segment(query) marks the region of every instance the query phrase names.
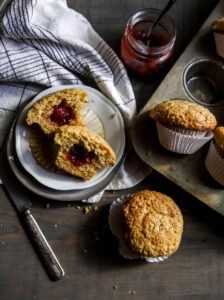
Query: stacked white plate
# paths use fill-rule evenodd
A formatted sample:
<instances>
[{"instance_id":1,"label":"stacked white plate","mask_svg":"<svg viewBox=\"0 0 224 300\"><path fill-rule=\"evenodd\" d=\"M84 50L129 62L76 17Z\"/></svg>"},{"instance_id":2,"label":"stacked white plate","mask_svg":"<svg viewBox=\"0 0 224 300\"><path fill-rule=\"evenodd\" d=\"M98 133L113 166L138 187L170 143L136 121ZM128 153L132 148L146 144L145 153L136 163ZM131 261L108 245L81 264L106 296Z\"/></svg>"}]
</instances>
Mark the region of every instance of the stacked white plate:
<instances>
[{"instance_id":1,"label":"stacked white plate","mask_svg":"<svg viewBox=\"0 0 224 300\"><path fill-rule=\"evenodd\" d=\"M65 86L59 86L50 88L37 95L20 113L17 120L14 124L8 139L7 152L10 165L14 173L21 182L29 189L37 194L51 199L64 201L82 200L94 195L107 186L118 170L123 159L125 146L125 132L123 119L117 107L99 91L89 87L81 85L67 85ZM30 146L30 129L26 122L26 116L28 111L35 102L44 96L56 91L71 88L78 88L87 92L89 102L85 104L85 111L86 115L85 120L89 128L95 131L97 130L94 126L94 122L89 122L93 116L99 122L97 123L102 124L99 131L103 131L104 138L110 145L116 154L117 162L116 166L112 167L106 167L101 170L91 179L86 181L74 176L57 174L47 170L38 164L33 156Z\"/></svg>"}]
</instances>

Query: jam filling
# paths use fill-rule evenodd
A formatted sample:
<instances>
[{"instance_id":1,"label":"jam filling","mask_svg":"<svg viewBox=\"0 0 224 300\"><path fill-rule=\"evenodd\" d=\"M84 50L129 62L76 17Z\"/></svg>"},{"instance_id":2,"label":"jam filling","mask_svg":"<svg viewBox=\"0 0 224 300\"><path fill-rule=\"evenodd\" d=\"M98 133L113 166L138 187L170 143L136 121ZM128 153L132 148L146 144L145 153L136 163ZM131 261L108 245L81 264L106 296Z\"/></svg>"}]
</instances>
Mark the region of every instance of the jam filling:
<instances>
[{"instance_id":1,"label":"jam filling","mask_svg":"<svg viewBox=\"0 0 224 300\"><path fill-rule=\"evenodd\" d=\"M68 106L67 107L63 101L58 105L53 106L53 111L51 115L50 116L50 120L55 123L59 126L68 125L72 122L71 121L75 119L75 114L72 108Z\"/></svg>"},{"instance_id":2,"label":"jam filling","mask_svg":"<svg viewBox=\"0 0 224 300\"><path fill-rule=\"evenodd\" d=\"M95 151L88 152L82 145L74 144L70 149L67 156L68 160L71 161L74 166L80 166L86 164L90 164L94 162L97 158L97 157L94 152Z\"/></svg>"}]
</instances>

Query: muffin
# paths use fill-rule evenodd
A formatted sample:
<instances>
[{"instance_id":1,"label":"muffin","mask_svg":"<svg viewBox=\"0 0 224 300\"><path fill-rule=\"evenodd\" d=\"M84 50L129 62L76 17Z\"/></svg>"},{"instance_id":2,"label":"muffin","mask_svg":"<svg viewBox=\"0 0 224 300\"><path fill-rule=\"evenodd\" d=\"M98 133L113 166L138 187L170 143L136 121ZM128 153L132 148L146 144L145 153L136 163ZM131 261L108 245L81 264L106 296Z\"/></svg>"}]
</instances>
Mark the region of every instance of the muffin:
<instances>
[{"instance_id":1,"label":"muffin","mask_svg":"<svg viewBox=\"0 0 224 300\"><path fill-rule=\"evenodd\" d=\"M39 125L44 133L49 136L53 135L57 129L61 126L66 125L72 125L84 126L84 117L83 115L84 103L88 101L86 92L82 90L78 89L65 89L47 95L42 98L35 103L28 112L27 116L26 121L28 125L39 124Z\"/></svg>"},{"instance_id":2,"label":"muffin","mask_svg":"<svg viewBox=\"0 0 224 300\"><path fill-rule=\"evenodd\" d=\"M207 169L210 174L216 181L222 185L224 185L224 127L222 126L218 126L214 131L214 140L211 141L210 145L205 161L205 165Z\"/></svg>"},{"instance_id":3,"label":"muffin","mask_svg":"<svg viewBox=\"0 0 224 300\"><path fill-rule=\"evenodd\" d=\"M224 58L224 17L223 17L219 19L214 21L212 25L212 28L214 36L216 47L216 51L218 55Z\"/></svg>"},{"instance_id":4,"label":"muffin","mask_svg":"<svg viewBox=\"0 0 224 300\"><path fill-rule=\"evenodd\" d=\"M122 199L117 199L111 206L110 211L109 224L114 235L116 235L120 243L120 252L122 256L132 259L137 258L143 258L151 262L157 262L165 259L172 254L177 251L180 243L183 230L183 217L178 207L171 198L159 192L146 190L143 190Z\"/></svg>"},{"instance_id":5,"label":"muffin","mask_svg":"<svg viewBox=\"0 0 224 300\"><path fill-rule=\"evenodd\" d=\"M194 153L202 147L207 142L212 139L213 135L212 131L216 125L216 118L208 109L198 104L183 100L168 100L156 105L150 112L150 117L156 121L159 141L163 147L170 151L182 154L190 154Z\"/></svg>"},{"instance_id":6,"label":"muffin","mask_svg":"<svg viewBox=\"0 0 224 300\"><path fill-rule=\"evenodd\" d=\"M36 125L30 127L30 134L29 143L32 154L38 165L42 166L45 169L54 173L64 174L64 172L56 167L55 162L58 150L58 145L55 144L53 140L48 138L48 136L44 134L40 127ZM84 112L85 119L84 120L86 128L88 128L95 132L103 138L104 136L104 128L102 123L98 116L92 111L85 107Z\"/></svg>"},{"instance_id":7,"label":"muffin","mask_svg":"<svg viewBox=\"0 0 224 300\"><path fill-rule=\"evenodd\" d=\"M55 144L59 145L59 148L55 162L55 164L58 168L63 170L73 175L83 178L84 180L88 180L92 178L97 172L99 170L106 166L114 166L116 163L116 156L114 152L108 143L101 137L97 134L91 130L84 127L78 126L70 126L66 125L59 128L56 133L54 140Z\"/></svg>"}]
</instances>

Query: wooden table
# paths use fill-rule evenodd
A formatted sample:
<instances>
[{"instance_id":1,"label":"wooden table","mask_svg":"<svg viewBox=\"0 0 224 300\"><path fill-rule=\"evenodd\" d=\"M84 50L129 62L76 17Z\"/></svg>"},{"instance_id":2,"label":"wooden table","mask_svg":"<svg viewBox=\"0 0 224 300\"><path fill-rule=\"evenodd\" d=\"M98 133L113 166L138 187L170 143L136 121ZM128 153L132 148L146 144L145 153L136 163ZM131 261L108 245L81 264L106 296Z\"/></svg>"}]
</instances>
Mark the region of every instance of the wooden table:
<instances>
[{"instance_id":1,"label":"wooden table","mask_svg":"<svg viewBox=\"0 0 224 300\"><path fill-rule=\"evenodd\" d=\"M19 299L23 300L38 299L103 299L146 299L155 300L182 299L186 300L203 299L215 300L224 299L224 287L223 283L224 269L224 242L223 235L224 219L219 215L169 182L158 174L153 173L141 183L132 189L114 192L107 192L97 206L98 210L94 211L92 205L89 214L83 214L83 204L55 202L33 196L33 213L64 268L66 273L65 278L57 283L49 280L20 223L17 216L1 186L0 189L0 300ZM178 252L163 263L148 264L141 261L131 261L123 259L118 253L118 242L112 235L108 226L108 213L109 205L117 196L148 188L164 192L173 198L181 208L185 222L182 242ZM116 52L119 52L120 41L128 17L138 10L148 6L160 8L165 4L165 0L158 1L116 0L112 1L94 0L69 0L69 6L81 12L90 20L94 27ZM193 1L179 0L170 14L175 20L178 31L177 41L174 54L164 70L158 75L152 78L144 78L131 77L138 103L140 109L161 81L174 62L216 4L217 0L197 0ZM77 205L81 205L81 209L77 209Z\"/></svg>"}]
</instances>

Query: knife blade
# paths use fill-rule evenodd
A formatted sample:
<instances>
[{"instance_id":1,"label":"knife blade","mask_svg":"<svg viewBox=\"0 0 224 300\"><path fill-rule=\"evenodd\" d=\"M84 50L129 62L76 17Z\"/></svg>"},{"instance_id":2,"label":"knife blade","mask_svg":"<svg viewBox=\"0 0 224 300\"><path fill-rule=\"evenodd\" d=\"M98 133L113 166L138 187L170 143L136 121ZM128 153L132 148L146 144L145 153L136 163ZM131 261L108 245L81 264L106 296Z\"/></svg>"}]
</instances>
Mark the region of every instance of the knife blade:
<instances>
[{"instance_id":1,"label":"knife blade","mask_svg":"<svg viewBox=\"0 0 224 300\"><path fill-rule=\"evenodd\" d=\"M57 259L54 253L41 230L36 221L32 215L30 210L31 204L30 200L25 189L18 180L13 173L10 168L9 164L7 160L7 156L0 150L0 177L3 183L4 188L11 201L14 205L23 224L25 228L28 232L31 237L34 244L39 253L51 279L54 280L60 280L65 274L63 269Z\"/></svg>"}]
</instances>

